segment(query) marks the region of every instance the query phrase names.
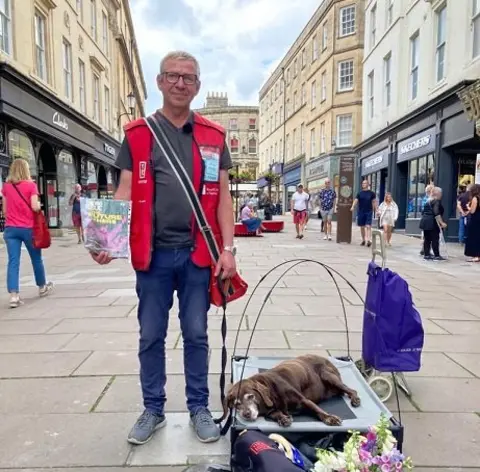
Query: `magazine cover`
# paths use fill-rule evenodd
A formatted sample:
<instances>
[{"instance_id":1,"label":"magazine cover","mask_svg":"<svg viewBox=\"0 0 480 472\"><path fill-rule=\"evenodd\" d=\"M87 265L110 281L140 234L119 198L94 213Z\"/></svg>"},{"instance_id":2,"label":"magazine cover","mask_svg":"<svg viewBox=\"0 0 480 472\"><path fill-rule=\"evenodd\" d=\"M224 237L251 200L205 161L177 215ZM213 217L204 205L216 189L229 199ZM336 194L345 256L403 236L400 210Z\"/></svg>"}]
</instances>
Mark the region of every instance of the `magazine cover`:
<instances>
[{"instance_id":1,"label":"magazine cover","mask_svg":"<svg viewBox=\"0 0 480 472\"><path fill-rule=\"evenodd\" d=\"M130 258L129 241L130 215L131 205L129 201L106 199L80 198L82 228L84 236L85 246L90 252L108 252L112 258L119 258L126 259Z\"/></svg>"}]
</instances>

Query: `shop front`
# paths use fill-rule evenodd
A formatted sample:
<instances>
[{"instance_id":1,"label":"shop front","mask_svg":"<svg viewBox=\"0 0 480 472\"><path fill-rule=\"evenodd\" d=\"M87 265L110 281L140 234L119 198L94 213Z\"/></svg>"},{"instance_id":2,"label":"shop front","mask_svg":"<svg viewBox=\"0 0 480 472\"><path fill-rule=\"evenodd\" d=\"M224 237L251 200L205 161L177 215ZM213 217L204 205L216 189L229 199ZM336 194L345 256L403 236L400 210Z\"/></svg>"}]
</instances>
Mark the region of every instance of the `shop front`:
<instances>
[{"instance_id":1,"label":"shop front","mask_svg":"<svg viewBox=\"0 0 480 472\"><path fill-rule=\"evenodd\" d=\"M323 187L327 178L331 181L332 186L337 194L338 196L339 188L339 183L338 170L339 160L338 156L325 156L321 158L313 160L306 165L305 174L306 185L314 203L318 201L318 194ZM318 211L315 207L313 211Z\"/></svg>"},{"instance_id":2,"label":"shop front","mask_svg":"<svg viewBox=\"0 0 480 472\"><path fill-rule=\"evenodd\" d=\"M385 148L371 155L366 157L361 160L361 181L366 180L369 182L370 188L376 195L377 202L380 204L384 199L385 194L388 190L388 174L389 152L389 148Z\"/></svg>"},{"instance_id":3,"label":"shop front","mask_svg":"<svg viewBox=\"0 0 480 472\"><path fill-rule=\"evenodd\" d=\"M290 169L283 174L284 194L285 198L284 207L287 212L290 208L290 202L293 195L296 191L297 187L301 182L302 172L302 168L301 164L295 167Z\"/></svg>"},{"instance_id":4,"label":"shop front","mask_svg":"<svg viewBox=\"0 0 480 472\"><path fill-rule=\"evenodd\" d=\"M106 135L98 133L95 138L95 144L96 152L95 156L96 160L95 165L96 170L98 198L105 198L112 199L114 194L114 182L117 182L118 178L117 174L118 170L115 165L115 162L120 149L119 144Z\"/></svg>"}]
</instances>

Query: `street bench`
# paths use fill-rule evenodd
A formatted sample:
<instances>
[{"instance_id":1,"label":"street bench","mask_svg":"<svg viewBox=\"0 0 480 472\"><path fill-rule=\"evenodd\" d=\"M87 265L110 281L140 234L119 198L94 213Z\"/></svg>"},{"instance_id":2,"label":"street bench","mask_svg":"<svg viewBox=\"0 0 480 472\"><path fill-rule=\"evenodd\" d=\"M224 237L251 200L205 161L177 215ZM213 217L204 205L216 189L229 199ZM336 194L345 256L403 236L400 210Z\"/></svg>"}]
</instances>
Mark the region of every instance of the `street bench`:
<instances>
[{"instance_id":1,"label":"street bench","mask_svg":"<svg viewBox=\"0 0 480 472\"><path fill-rule=\"evenodd\" d=\"M234 236L237 237L241 236L240 237L244 236L246 237L250 236L251 237L261 237L255 233L257 232L250 232L248 231L246 226L241 222L237 222L236 224L235 222L234 232Z\"/></svg>"},{"instance_id":2,"label":"street bench","mask_svg":"<svg viewBox=\"0 0 480 472\"><path fill-rule=\"evenodd\" d=\"M284 221L275 221L271 220L267 221L263 220L265 221L262 221L263 232L268 233L277 233L283 231L284 227Z\"/></svg>"}]
</instances>

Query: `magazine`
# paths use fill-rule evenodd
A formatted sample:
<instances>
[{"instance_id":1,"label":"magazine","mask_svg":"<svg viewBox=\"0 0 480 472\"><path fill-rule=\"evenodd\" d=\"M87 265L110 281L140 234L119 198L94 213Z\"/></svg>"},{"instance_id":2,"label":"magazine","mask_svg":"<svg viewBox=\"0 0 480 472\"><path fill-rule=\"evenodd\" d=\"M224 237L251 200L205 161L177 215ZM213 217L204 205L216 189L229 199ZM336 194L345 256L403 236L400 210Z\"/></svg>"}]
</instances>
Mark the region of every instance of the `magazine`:
<instances>
[{"instance_id":1,"label":"magazine","mask_svg":"<svg viewBox=\"0 0 480 472\"><path fill-rule=\"evenodd\" d=\"M91 252L95 253L104 252L108 252L112 258L128 259L130 255L129 242L131 202L120 200L86 198L80 198L82 228L84 237L84 245Z\"/></svg>"}]
</instances>

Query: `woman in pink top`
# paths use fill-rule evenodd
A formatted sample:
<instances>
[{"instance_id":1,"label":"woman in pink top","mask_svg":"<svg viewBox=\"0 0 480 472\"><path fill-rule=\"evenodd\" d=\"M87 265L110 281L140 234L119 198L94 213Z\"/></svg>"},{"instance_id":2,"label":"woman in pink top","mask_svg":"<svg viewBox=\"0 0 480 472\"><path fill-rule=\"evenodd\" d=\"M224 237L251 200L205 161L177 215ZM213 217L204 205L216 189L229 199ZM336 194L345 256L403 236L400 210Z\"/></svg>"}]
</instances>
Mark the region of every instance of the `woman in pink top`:
<instances>
[{"instance_id":1,"label":"woman in pink top","mask_svg":"<svg viewBox=\"0 0 480 472\"><path fill-rule=\"evenodd\" d=\"M11 165L8 178L2 189L3 199L3 212L6 218L4 235L8 256L7 281L7 288L10 295L10 307L15 308L22 304L19 294L19 272L22 241L25 245L31 258L36 283L39 288L39 293L41 297L48 295L53 288L53 284L46 281L45 271L41 251L33 247L33 240L34 212L40 211L40 203L38 197L38 191L36 183L31 178L28 162L24 159L16 158Z\"/></svg>"}]
</instances>

